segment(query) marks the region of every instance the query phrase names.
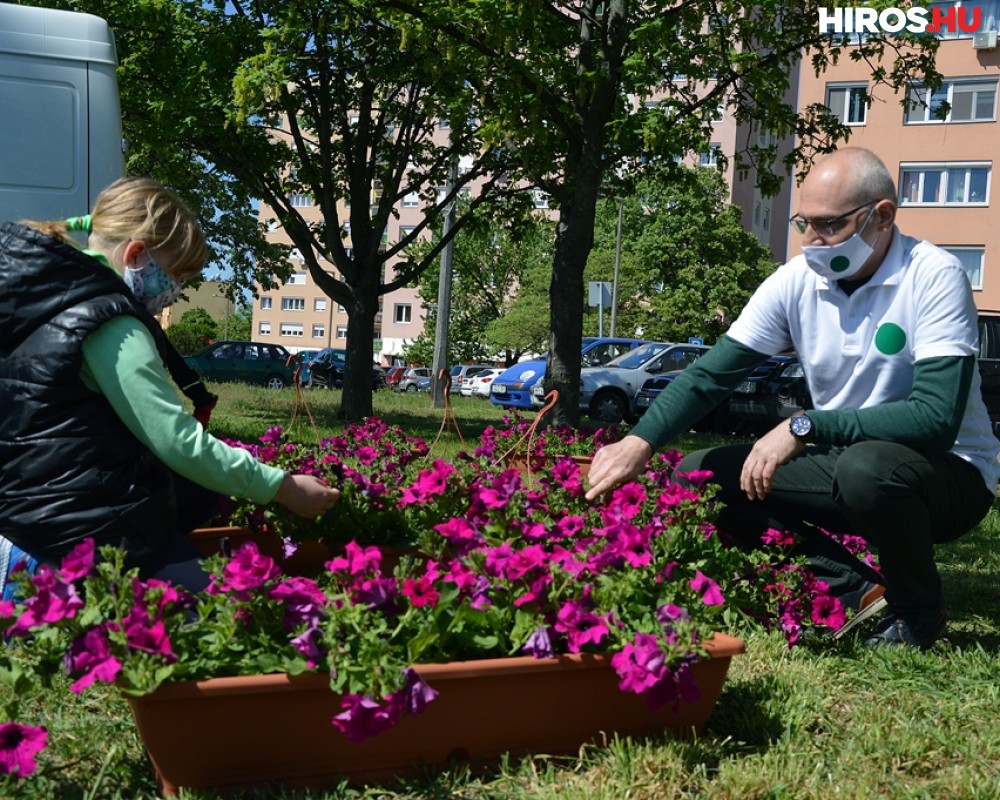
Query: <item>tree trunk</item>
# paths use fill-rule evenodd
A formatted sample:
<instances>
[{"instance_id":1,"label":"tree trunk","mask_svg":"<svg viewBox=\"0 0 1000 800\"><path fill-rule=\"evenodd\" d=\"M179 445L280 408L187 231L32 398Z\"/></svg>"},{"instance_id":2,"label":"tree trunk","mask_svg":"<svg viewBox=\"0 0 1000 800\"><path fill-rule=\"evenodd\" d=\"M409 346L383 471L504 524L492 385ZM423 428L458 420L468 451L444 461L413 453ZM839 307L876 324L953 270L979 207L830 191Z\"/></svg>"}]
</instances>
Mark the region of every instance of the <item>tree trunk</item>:
<instances>
[{"instance_id":1,"label":"tree trunk","mask_svg":"<svg viewBox=\"0 0 1000 800\"><path fill-rule=\"evenodd\" d=\"M341 405L338 416L345 421L356 422L373 415L373 353L374 323L379 299L377 286L355 288L355 302L348 317L346 362Z\"/></svg>"}]
</instances>

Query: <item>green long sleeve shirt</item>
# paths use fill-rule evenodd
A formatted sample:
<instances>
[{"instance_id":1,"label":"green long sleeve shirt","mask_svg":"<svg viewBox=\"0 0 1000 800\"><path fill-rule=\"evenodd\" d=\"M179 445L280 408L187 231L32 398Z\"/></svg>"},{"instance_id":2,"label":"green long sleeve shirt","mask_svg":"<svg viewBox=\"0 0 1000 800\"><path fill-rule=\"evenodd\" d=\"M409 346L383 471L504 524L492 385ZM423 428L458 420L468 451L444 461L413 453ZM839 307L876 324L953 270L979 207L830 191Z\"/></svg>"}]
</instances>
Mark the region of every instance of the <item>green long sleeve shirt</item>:
<instances>
[{"instance_id":1,"label":"green long sleeve shirt","mask_svg":"<svg viewBox=\"0 0 1000 800\"><path fill-rule=\"evenodd\" d=\"M258 461L247 451L230 447L206 432L184 408L176 388L168 375L151 334L141 321L131 316L121 316L110 320L85 339L82 347L84 362L80 377L88 388L104 395L128 429L167 466L179 474L213 491L231 496L248 498L259 503L272 502L286 473Z\"/></svg>"},{"instance_id":2,"label":"green long sleeve shirt","mask_svg":"<svg viewBox=\"0 0 1000 800\"><path fill-rule=\"evenodd\" d=\"M976 364L975 356L947 356L916 361L912 389L907 399L861 409L812 410L807 413L814 423L815 443L843 446L865 440L893 441L924 450L948 451L954 444L966 406ZM661 448L722 402L767 356L724 336L708 353L686 369L662 391L632 432L656 449Z\"/></svg>"}]
</instances>

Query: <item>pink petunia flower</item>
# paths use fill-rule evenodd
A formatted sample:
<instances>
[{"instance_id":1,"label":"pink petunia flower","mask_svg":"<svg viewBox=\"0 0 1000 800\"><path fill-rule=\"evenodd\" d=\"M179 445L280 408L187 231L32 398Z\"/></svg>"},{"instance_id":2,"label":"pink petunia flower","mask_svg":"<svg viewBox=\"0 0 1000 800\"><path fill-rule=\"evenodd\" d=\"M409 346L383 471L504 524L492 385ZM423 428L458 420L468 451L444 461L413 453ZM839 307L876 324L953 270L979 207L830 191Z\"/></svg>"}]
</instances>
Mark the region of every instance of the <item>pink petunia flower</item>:
<instances>
[{"instance_id":1,"label":"pink petunia flower","mask_svg":"<svg viewBox=\"0 0 1000 800\"><path fill-rule=\"evenodd\" d=\"M27 726L14 722L0 723L0 774L8 774L23 778L33 773L37 767L35 756L46 748L48 732L44 727Z\"/></svg>"},{"instance_id":2,"label":"pink petunia flower","mask_svg":"<svg viewBox=\"0 0 1000 800\"><path fill-rule=\"evenodd\" d=\"M840 629L846 623L846 616L844 608L840 600L829 594L820 594L813 597L811 612L811 620L817 625L828 627L835 631Z\"/></svg>"},{"instance_id":3,"label":"pink petunia flower","mask_svg":"<svg viewBox=\"0 0 1000 800\"><path fill-rule=\"evenodd\" d=\"M583 647L588 644L598 644L607 636L609 632L606 622L598 615L588 610L578 600L571 600L564 603L557 614L557 621L553 627L557 632L562 633L566 636L568 649L572 652L580 652Z\"/></svg>"},{"instance_id":4,"label":"pink petunia flower","mask_svg":"<svg viewBox=\"0 0 1000 800\"><path fill-rule=\"evenodd\" d=\"M269 596L283 604L286 612L283 623L289 630L303 623L317 624L327 603L327 597L314 580L303 577L296 576L287 578L270 590Z\"/></svg>"},{"instance_id":5,"label":"pink petunia flower","mask_svg":"<svg viewBox=\"0 0 1000 800\"><path fill-rule=\"evenodd\" d=\"M24 604L24 611L6 633L10 636L24 636L33 628L71 618L85 605L72 583L65 583L59 580L55 572L48 565L42 564L32 580L36 588L36 594L28 598Z\"/></svg>"},{"instance_id":6,"label":"pink petunia flower","mask_svg":"<svg viewBox=\"0 0 1000 800\"><path fill-rule=\"evenodd\" d=\"M256 544L252 542L244 542L223 569L221 583L217 576L213 576L212 584L206 590L213 594L222 593L234 595L237 599L247 599L251 590L259 588L269 581L281 574L272 558L260 554Z\"/></svg>"},{"instance_id":7,"label":"pink petunia flower","mask_svg":"<svg viewBox=\"0 0 1000 800\"><path fill-rule=\"evenodd\" d=\"M94 563L95 545L93 538L87 538L74 547L62 560L59 572L60 578L65 582L69 583L85 577L92 571Z\"/></svg>"},{"instance_id":8,"label":"pink petunia flower","mask_svg":"<svg viewBox=\"0 0 1000 800\"><path fill-rule=\"evenodd\" d=\"M422 470L419 474L417 480L410 486L405 489L399 503L400 507L416 504L421 505L426 503L433 497L443 494L447 488L447 478L456 471L453 465L436 458L431 469Z\"/></svg>"},{"instance_id":9,"label":"pink petunia flower","mask_svg":"<svg viewBox=\"0 0 1000 800\"><path fill-rule=\"evenodd\" d=\"M704 574L697 570L695 578L691 580L689 584L694 591L700 594L704 603L709 606L722 605L724 602L724 598L720 588L716 582Z\"/></svg>"},{"instance_id":10,"label":"pink petunia flower","mask_svg":"<svg viewBox=\"0 0 1000 800\"><path fill-rule=\"evenodd\" d=\"M324 564L330 572L346 572L352 575L360 575L379 570L383 555L377 546L360 547L354 539L345 545L345 556L332 559Z\"/></svg>"},{"instance_id":11,"label":"pink petunia flower","mask_svg":"<svg viewBox=\"0 0 1000 800\"><path fill-rule=\"evenodd\" d=\"M620 677L619 687L622 690L641 694L661 680L666 672L665 657L655 636L638 632L633 643L626 643L622 649L612 657L612 665Z\"/></svg>"}]
</instances>

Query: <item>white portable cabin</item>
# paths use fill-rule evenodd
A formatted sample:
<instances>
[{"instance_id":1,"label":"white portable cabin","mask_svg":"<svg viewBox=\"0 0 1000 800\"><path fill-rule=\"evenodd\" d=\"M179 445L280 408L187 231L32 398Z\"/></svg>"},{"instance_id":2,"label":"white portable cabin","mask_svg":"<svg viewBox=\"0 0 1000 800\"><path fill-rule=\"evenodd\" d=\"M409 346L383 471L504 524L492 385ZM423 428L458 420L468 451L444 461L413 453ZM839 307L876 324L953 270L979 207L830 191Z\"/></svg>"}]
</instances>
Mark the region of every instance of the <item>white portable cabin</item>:
<instances>
[{"instance_id":1,"label":"white portable cabin","mask_svg":"<svg viewBox=\"0 0 1000 800\"><path fill-rule=\"evenodd\" d=\"M46 220L84 214L90 210L99 191L123 174L123 145L116 71L118 60L113 34L105 20L89 14L0 3L0 221L25 219Z\"/></svg>"}]
</instances>

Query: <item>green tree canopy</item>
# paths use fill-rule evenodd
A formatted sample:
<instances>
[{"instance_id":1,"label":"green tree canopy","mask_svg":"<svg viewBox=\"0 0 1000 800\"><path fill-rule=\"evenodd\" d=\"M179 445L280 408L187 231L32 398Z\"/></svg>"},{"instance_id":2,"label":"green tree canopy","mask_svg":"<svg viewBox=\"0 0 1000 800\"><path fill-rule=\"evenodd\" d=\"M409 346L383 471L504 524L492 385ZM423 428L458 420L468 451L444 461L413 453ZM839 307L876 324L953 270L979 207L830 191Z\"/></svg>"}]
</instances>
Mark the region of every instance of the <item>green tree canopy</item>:
<instances>
[{"instance_id":1,"label":"green tree canopy","mask_svg":"<svg viewBox=\"0 0 1000 800\"><path fill-rule=\"evenodd\" d=\"M218 325L203 308L192 308L184 312L179 320L165 329L165 334L177 351L184 355L193 354L218 338L220 329Z\"/></svg>"},{"instance_id":2,"label":"green tree canopy","mask_svg":"<svg viewBox=\"0 0 1000 800\"><path fill-rule=\"evenodd\" d=\"M476 215L454 241L452 264L453 276L449 330L449 363L473 361L515 363L525 352L543 349L548 336L547 286L552 259L553 225L539 214L524 215L519 209L500 208L496 213ZM432 355L436 329L436 312L426 316L424 330L407 351L408 359ZM419 294L427 307L436 308L441 270L427 270L419 282ZM431 247L425 241L417 247Z\"/></svg>"},{"instance_id":3,"label":"green tree canopy","mask_svg":"<svg viewBox=\"0 0 1000 800\"><path fill-rule=\"evenodd\" d=\"M768 248L740 225L740 210L728 202L726 182L715 169L689 168L669 162L653 164L636 184L636 194L623 199L623 224L616 332L620 335L634 335L661 341L686 341L691 336L699 336L712 343L723 333L774 266ZM612 280L617 224L617 201L602 200L598 207L595 245L587 273L591 280ZM588 310L587 333L596 329L595 310Z\"/></svg>"}]
</instances>

